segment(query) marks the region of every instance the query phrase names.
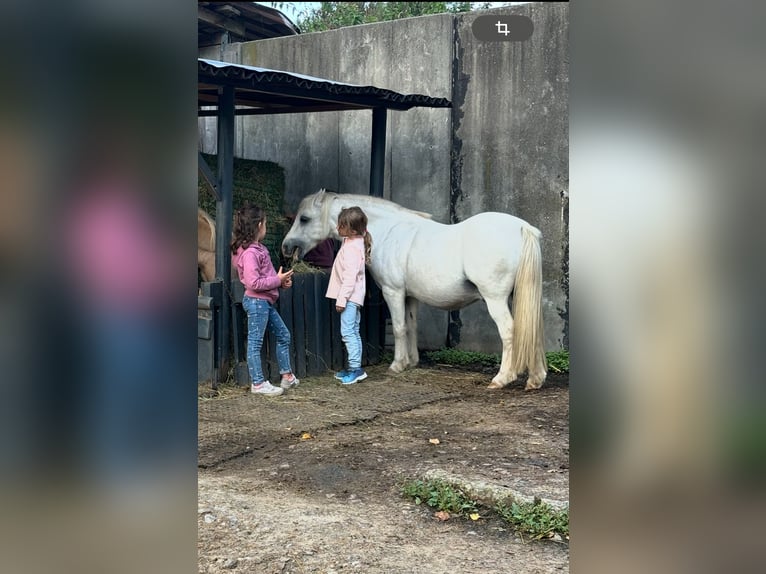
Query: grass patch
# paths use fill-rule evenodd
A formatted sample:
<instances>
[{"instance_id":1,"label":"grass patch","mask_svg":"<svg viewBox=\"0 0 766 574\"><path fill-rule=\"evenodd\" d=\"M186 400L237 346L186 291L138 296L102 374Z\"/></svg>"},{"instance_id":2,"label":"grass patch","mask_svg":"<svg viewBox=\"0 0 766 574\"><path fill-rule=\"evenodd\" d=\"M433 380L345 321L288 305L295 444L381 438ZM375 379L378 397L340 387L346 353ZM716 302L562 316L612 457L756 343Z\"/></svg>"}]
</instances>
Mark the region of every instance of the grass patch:
<instances>
[{"instance_id":1,"label":"grass patch","mask_svg":"<svg viewBox=\"0 0 766 574\"><path fill-rule=\"evenodd\" d=\"M521 534L525 534L534 539L552 538L557 533L563 538L569 539L569 508L558 511L546 503L536 500L531 503L513 503L509 506L499 503L494 510L503 520L510 524Z\"/></svg>"},{"instance_id":2,"label":"grass patch","mask_svg":"<svg viewBox=\"0 0 766 574\"><path fill-rule=\"evenodd\" d=\"M445 482L436 480L407 480L402 487L402 494L413 499L416 504L425 504L429 507L462 516L466 516L477 511L477 504L459 489Z\"/></svg>"},{"instance_id":3,"label":"grass patch","mask_svg":"<svg viewBox=\"0 0 766 574\"><path fill-rule=\"evenodd\" d=\"M549 372L552 371L559 373L569 373L569 350L559 350L561 351L550 352L546 353L546 359Z\"/></svg>"},{"instance_id":4,"label":"grass patch","mask_svg":"<svg viewBox=\"0 0 766 574\"><path fill-rule=\"evenodd\" d=\"M481 507L485 514L493 512L520 534L536 540L551 538L557 534L568 541L569 535L569 509L557 510L546 503L536 499L531 503L498 504L492 509L487 508L472 499L461 489L441 480L417 480L405 480L401 488L402 495L411 498L417 505L424 504L438 511L445 511L453 515L475 519Z\"/></svg>"},{"instance_id":5,"label":"grass patch","mask_svg":"<svg viewBox=\"0 0 766 574\"><path fill-rule=\"evenodd\" d=\"M438 363L461 366L468 366L479 365L489 367L494 367L499 366L501 359L500 355L469 351L452 348L444 348L439 350L425 353L426 357L433 362Z\"/></svg>"},{"instance_id":6,"label":"grass patch","mask_svg":"<svg viewBox=\"0 0 766 574\"><path fill-rule=\"evenodd\" d=\"M453 348L445 348L435 351L431 351L424 353L425 357L432 362L437 363L459 366L479 366L484 367L499 368L501 361L501 356L498 354L493 354L462 350ZM548 370L558 373L569 373L569 350L561 350L546 353L546 358Z\"/></svg>"},{"instance_id":7,"label":"grass patch","mask_svg":"<svg viewBox=\"0 0 766 574\"><path fill-rule=\"evenodd\" d=\"M261 242L268 248L275 270L281 265L280 256L281 243L290 226L284 215L283 201L285 188L285 175L284 168L273 162L243 159L234 157L233 162L233 186L232 195L233 207L235 211L247 202L251 202L259 206L265 211L268 223L266 236ZM198 177L198 206L204 210L215 219L216 215L216 199L206 180L200 173ZM216 177L218 168L218 156L203 153L202 156Z\"/></svg>"}]
</instances>

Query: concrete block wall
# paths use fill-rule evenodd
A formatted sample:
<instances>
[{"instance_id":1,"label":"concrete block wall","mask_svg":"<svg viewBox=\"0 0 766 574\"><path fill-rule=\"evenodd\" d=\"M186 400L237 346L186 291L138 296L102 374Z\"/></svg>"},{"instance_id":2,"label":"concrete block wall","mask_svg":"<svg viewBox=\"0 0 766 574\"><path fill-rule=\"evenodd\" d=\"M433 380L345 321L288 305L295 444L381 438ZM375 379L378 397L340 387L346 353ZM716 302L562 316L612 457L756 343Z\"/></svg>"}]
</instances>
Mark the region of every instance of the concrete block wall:
<instances>
[{"instance_id":1,"label":"concrete block wall","mask_svg":"<svg viewBox=\"0 0 766 574\"><path fill-rule=\"evenodd\" d=\"M564 3L531 3L488 13L505 12L529 16L534 24L534 35L525 42L480 42L472 35L471 27L478 13L456 16L455 65L452 96L453 107L453 188L456 194L453 203L455 219L461 221L479 212L490 211L507 212L526 220L541 230L543 235L544 318L547 350L555 350L567 346L568 314L568 228L566 214L568 202L568 5ZM460 346L472 350L500 349L499 337L482 301L460 311Z\"/></svg>"},{"instance_id":2,"label":"concrete block wall","mask_svg":"<svg viewBox=\"0 0 766 574\"><path fill-rule=\"evenodd\" d=\"M543 231L545 348L553 351L567 345L568 271L566 203L568 199L568 4L530 4L460 15L445 14L344 28L333 31L201 49L200 57L290 71L343 82L387 88L402 93L416 93L451 99L454 109L415 108L406 112L388 111L384 196L407 207L432 213L435 220L446 223L463 220L482 211L503 211L522 217ZM364 111L242 117L237 120L236 156L278 162L286 171L286 207L295 208L302 197L324 187L348 193L368 193L372 112ZM433 350L446 344L449 321L460 322L454 340L461 349L500 352L500 339L483 303L477 303L455 314L422 306L419 318L420 348ZM470 30L475 17L485 14L524 14L532 18L536 31L527 42L478 42ZM204 152L215 153L215 119L200 119L200 147Z\"/></svg>"}]
</instances>

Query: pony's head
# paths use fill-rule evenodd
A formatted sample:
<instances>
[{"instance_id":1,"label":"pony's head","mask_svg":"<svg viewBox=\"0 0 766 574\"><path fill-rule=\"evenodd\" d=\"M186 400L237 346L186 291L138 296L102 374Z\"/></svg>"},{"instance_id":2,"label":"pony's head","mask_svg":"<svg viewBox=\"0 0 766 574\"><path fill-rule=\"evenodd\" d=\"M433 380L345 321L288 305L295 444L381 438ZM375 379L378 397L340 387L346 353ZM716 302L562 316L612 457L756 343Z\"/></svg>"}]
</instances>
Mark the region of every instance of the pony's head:
<instances>
[{"instance_id":1,"label":"pony's head","mask_svg":"<svg viewBox=\"0 0 766 574\"><path fill-rule=\"evenodd\" d=\"M329 213L329 207L335 194L322 189L320 191L304 198L299 205L293 224L282 243L282 251L285 256L290 257L294 254L300 259L320 242L329 237L339 239L335 225Z\"/></svg>"}]
</instances>

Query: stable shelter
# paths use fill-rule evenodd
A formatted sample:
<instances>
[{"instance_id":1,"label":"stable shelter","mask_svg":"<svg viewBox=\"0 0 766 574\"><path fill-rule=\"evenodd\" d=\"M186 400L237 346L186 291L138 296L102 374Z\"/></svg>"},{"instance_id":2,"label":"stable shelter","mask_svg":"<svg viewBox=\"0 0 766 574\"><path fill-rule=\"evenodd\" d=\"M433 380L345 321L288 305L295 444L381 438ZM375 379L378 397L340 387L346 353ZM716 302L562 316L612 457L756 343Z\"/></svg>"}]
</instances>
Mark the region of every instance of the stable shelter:
<instances>
[{"instance_id":1,"label":"stable shelter","mask_svg":"<svg viewBox=\"0 0 766 574\"><path fill-rule=\"evenodd\" d=\"M233 166L236 116L359 110L371 110L370 195L379 197L383 195L387 113L389 109L402 111L417 107L450 108L450 100L417 94L403 94L383 88L350 84L284 71L235 64L200 58L198 62L198 117L217 117L218 178L214 177L200 152L199 157L199 169L210 185L216 197L216 280L222 284L211 298L219 298L217 313L220 319L215 324L215 372L213 386L217 385L221 376L227 372L232 304L230 293L231 278L228 248L232 230L233 204Z\"/></svg>"}]
</instances>

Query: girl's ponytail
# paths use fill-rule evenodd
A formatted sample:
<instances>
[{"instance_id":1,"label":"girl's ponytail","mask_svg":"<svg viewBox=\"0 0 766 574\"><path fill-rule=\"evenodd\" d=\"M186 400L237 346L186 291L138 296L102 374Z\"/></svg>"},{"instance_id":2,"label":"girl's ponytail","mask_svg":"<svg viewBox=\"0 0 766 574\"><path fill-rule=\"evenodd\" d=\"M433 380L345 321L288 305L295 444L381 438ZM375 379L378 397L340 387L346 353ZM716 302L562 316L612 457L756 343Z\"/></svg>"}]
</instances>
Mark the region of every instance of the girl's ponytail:
<instances>
[{"instance_id":1,"label":"girl's ponytail","mask_svg":"<svg viewBox=\"0 0 766 574\"><path fill-rule=\"evenodd\" d=\"M363 238L364 239L365 263L369 265L371 262L371 258L372 238L370 233L365 228Z\"/></svg>"}]
</instances>

